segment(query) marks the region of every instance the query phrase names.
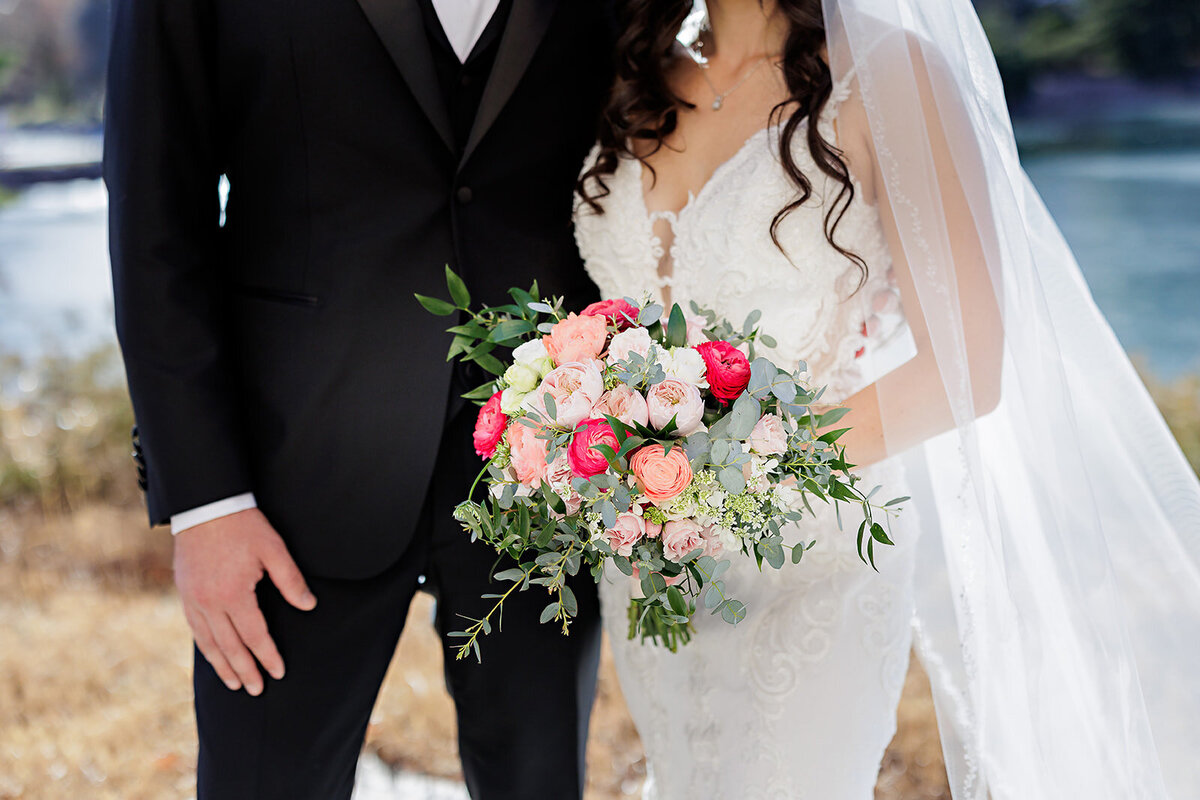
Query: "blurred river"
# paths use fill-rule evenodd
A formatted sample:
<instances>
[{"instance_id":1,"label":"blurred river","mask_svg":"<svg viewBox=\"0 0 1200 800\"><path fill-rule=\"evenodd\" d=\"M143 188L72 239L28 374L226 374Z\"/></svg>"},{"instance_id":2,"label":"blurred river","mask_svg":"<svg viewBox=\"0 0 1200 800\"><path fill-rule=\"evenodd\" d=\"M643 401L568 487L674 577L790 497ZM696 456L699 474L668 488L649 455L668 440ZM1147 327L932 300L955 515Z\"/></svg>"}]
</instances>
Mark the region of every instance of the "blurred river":
<instances>
[{"instance_id":1,"label":"blurred river","mask_svg":"<svg viewBox=\"0 0 1200 800\"><path fill-rule=\"evenodd\" d=\"M1200 135L1190 144L1173 141L1170 147L1147 149L1145 145L1073 149L1059 144L1026 155L1026 167L1076 253L1097 300L1127 350L1144 358L1158 375L1169 378L1200 367ZM99 180L35 185L0 207L0 351L32 356L49 351L81 352L112 339L111 300L105 244L105 192ZM51 142L9 144L38 151L79 146L67 136Z\"/></svg>"}]
</instances>

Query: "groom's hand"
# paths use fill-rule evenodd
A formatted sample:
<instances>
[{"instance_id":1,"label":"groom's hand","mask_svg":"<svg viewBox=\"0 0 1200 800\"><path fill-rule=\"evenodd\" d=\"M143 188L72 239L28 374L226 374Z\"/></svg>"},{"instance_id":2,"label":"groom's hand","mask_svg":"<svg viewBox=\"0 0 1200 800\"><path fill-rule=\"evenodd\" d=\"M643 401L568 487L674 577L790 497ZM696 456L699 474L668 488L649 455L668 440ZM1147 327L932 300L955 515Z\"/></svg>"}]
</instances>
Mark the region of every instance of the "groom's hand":
<instances>
[{"instance_id":1,"label":"groom's hand","mask_svg":"<svg viewBox=\"0 0 1200 800\"><path fill-rule=\"evenodd\" d=\"M257 508L222 517L182 532L175 537L174 560L175 581L198 648L230 690L245 688L250 695L260 695L264 683L254 659L276 680L284 677L284 665L257 602L256 585L267 574L287 602L305 612L314 608L317 602L278 533Z\"/></svg>"}]
</instances>

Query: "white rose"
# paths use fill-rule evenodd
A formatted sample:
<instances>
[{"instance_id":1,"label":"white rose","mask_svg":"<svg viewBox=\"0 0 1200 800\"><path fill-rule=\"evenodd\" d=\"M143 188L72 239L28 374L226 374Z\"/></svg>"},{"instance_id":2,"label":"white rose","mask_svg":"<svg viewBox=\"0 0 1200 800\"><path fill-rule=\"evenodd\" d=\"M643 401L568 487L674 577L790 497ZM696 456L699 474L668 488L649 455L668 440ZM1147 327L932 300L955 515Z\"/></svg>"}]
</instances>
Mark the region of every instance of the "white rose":
<instances>
[{"instance_id":1,"label":"white rose","mask_svg":"<svg viewBox=\"0 0 1200 800\"><path fill-rule=\"evenodd\" d=\"M505 372L503 378L509 387L513 388L522 393L527 393L533 390L538 384L541 377L536 369L523 363L518 362L510 366Z\"/></svg>"},{"instance_id":2,"label":"white rose","mask_svg":"<svg viewBox=\"0 0 1200 800\"><path fill-rule=\"evenodd\" d=\"M707 368L703 358L698 351L691 347L672 347L669 351L661 353L658 360L667 377L676 379L696 386L700 388L707 388L706 374Z\"/></svg>"},{"instance_id":3,"label":"white rose","mask_svg":"<svg viewBox=\"0 0 1200 800\"><path fill-rule=\"evenodd\" d=\"M514 349L512 354L515 364L532 365L540 359L548 357L548 352L542 339L538 338L527 342Z\"/></svg>"},{"instance_id":4,"label":"white rose","mask_svg":"<svg viewBox=\"0 0 1200 800\"><path fill-rule=\"evenodd\" d=\"M636 353L644 357L649 353L652 341L646 329L641 327L637 327L615 334L610 341L608 350L607 361L611 364L627 360L631 353Z\"/></svg>"},{"instance_id":5,"label":"white rose","mask_svg":"<svg viewBox=\"0 0 1200 800\"><path fill-rule=\"evenodd\" d=\"M513 416L519 412L528 392L523 392L511 386L502 390L501 399L501 411L509 417Z\"/></svg>"}]
</instances>

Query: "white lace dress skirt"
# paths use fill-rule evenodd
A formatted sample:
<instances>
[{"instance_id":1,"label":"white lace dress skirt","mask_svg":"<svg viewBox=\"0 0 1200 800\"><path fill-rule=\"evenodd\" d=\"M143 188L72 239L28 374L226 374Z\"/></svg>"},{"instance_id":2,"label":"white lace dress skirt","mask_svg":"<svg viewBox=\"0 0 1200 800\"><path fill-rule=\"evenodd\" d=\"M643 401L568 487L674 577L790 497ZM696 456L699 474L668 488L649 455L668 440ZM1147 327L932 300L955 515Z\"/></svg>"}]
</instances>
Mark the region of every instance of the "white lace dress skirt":
<instances>
[{"instance_id":1,"label":"white lace dress skirt","mask_svg":"<svg viewBox=\"0 0 1200 800\"><path fill-rule=\"evenodd\" d=\"M657 644L629 641L626 609L636 583L612 567L601 585L602 610L624 694L647 753L649 777L644 796L651 800L871 800L884 752L896 729L896 710L907 669L911 639L913 558L917 525L911 508L891 525L897 546L876 549L877 573L857 558L855 538L858 523L843 509L845 530L839 530L833 508L821 505L790 532L789 541L818 540L800 564L759 571L752 557L736 556L725 578L731 595L747 603L748 617L736 627L700 610L692 641L673 654ZM865 487L882 484L889 497L905 493L902 467L893 459L862 471Z\"/></svg>"}]
</instances>

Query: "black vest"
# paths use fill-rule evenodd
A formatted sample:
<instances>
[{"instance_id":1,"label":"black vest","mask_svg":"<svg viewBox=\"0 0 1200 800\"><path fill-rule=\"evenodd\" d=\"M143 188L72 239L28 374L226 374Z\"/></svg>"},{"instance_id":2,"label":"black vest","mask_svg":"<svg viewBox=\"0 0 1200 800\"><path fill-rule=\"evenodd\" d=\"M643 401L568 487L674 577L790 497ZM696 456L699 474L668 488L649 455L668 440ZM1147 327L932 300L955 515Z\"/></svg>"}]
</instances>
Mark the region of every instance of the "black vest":
<instances>
[{"instance_id":1,"label":"black vest","mask_svg":"<svg viewBox=\"0 0 1200 800\"><path fill-rule=\"evenodd\" d=\"M502 0L465 61L460 62L450 43L431 0L419 0L441 93L450 116L457 152L461 154L469 135L507 23L513 0Z\"/></svg>"}]
</instances>

